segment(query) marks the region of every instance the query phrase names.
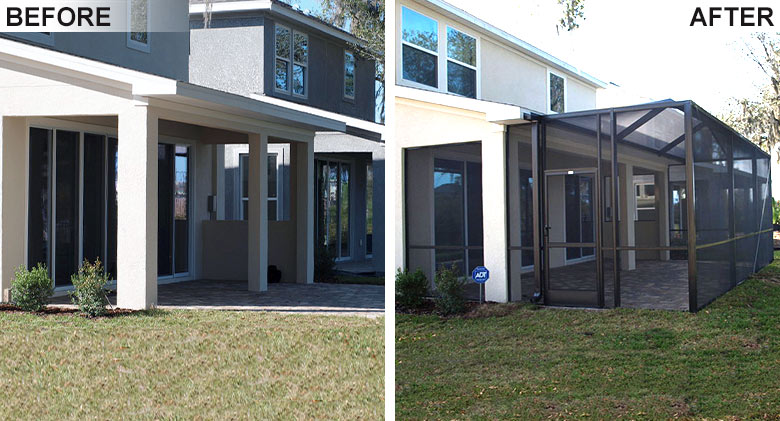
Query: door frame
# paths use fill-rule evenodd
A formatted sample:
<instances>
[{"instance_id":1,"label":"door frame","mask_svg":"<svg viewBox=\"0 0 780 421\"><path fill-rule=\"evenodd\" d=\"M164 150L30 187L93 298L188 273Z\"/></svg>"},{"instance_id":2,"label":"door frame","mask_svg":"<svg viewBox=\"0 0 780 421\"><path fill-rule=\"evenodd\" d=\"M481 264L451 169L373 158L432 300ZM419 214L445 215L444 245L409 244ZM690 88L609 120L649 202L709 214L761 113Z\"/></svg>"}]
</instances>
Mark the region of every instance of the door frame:
<instances>
[{"instance_id":1,"label":"door frame","mask_svg":"<svg viewBox=\"0 0 780 421\"><path fill-rule=\"evenodd\" d=\"M546 305L558 305L588 307L604 307L604 279L601 240L601 220L602 216L600 176L598 167L581 167L546 170L541 173L544 181L543 199L541 204L543 220L542 233L542 253L544 270L542 272L542 280L545 292L544 299ZM549 202L550 196L548 179L551 177L573 175L583 175L584 173L593 177L594 191L593 205L594 225L595 234L593 242L585 242L576 243L563 241L558 243L549 240L550 220L549 216L550 208ZM594 291L558 290L550 288L550 249L565 249L571 247L585 247L594 249L596 265L596 282Z\"/></svg>"}]
</instances>

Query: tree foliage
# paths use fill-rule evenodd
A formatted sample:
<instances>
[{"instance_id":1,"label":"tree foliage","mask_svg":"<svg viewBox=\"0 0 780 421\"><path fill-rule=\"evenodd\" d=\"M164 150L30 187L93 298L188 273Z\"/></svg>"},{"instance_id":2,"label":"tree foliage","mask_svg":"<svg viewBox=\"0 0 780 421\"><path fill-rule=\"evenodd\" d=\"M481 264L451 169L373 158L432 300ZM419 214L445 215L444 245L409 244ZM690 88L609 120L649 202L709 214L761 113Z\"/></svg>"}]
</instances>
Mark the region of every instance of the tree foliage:
<instances>
[{"instance_id":1,"label":"tree foliage","mask_svg":"<svg viewBox=\"0 0 780 421\"><path fill-rule=\"evenodd\" d=\"M319 17L325 21L349 32L364 42L359 45L354 44L350 47L355 50L358 57L363 59L374 60L376 64L376 78L380 85L376 92L377 101L381 104L380 111L380 119L384 120L384 84L385 30L384 26L385 18L385 0L321 0L322 10Z\"/></svg>"},{"instance_id":2,"label":"tree foliage","mask_svg":"<svg viewBox=\"0 0 780 421\"><path fill-rule=\"evenodd\" d=\"M563 15L556 26L558 29L563 28L568 31L572 31L580 27L580 20L585 20L584 10L585 0L557 0L559 5L563 7Z\"/></svg>"},{"instance_id":3,"label":"tree foliage","mask_svg":"<svg viewBox=\"0 0 780 421\"><path fill-rule=\"evenodd\" d=\"M726 114L722 116L723 120L747 138L769 153L780 143L780 33L773 35L763 33L753 34L754 45L747 45L746 53L760 68L767 78L766 82L757 98L737 98L733 99Z\"/></svg>"}]
</instances>

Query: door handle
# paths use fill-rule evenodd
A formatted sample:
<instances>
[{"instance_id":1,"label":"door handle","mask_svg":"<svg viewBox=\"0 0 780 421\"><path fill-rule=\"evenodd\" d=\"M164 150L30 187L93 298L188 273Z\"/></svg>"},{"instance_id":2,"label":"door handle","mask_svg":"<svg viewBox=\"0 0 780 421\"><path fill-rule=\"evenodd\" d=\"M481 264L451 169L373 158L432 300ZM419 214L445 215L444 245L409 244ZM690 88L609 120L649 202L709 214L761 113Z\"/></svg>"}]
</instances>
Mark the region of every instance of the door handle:
<instances>
[{"instance_id":1,"label":"door handle","mask_svg":"<svg viewBox=\"0 0 780 421\"><path fill-rule=\"evenodd\" d=\"M551 226L547 225L544 228L544 234L547 238L549 235L549 231L551 230Z\"/></svg>"}]
</instances>

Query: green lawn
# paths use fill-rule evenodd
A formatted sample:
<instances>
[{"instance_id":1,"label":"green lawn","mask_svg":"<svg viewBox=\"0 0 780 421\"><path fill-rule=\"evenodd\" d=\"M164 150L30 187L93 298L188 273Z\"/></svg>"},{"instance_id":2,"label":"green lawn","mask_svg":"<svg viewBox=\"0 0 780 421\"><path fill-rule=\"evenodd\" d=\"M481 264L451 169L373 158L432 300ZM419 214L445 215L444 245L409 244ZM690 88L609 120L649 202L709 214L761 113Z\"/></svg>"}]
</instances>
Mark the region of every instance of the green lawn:
<instances>
[{"instance_id":1,"label":"green lawn","mask_svg":"<svg viewBox=\"0 0 780 421\"><path fill-rule=\"evenodd\" d=\"M89 320L73 315L41 316L0 312L0 419L11 419L382 419L384 411L384 320L357 317L286 315L252 312L177 311L144 313L108 319Z\"/></svg>"},{"instance_id":2,"label":"green lawn","mask_svg":"<svg viewBox=\"0 0 780 421\"><path fill-rule=\"evenodd\" d=\"M435 316L396 315L396 413L398 419L577 419L634 419L703 418L732 419L759 418L780 419L780 260L698 313L620 309L605 311L539 309L529 306L518 306L505 317L445 320Z\"/></svg>"}]
</instances>

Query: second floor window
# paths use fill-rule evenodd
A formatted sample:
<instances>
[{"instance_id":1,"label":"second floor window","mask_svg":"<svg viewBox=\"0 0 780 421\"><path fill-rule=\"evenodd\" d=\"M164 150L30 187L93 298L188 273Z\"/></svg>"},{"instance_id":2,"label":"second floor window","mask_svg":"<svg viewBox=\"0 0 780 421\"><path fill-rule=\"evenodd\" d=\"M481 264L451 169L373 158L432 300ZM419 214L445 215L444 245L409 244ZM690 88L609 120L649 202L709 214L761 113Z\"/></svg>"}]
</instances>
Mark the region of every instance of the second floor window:
<instances>
[{"instance_id":1,"label":"second floor window","mask_svg":"<svg viewBox=\"0 0 780 421\"><path fill-rule=\"evenodd\" d=\"M438 22L410 9L402 7L402 46L403 78L410 81L435 88L438 87Z\"/></svg>"},{"instance_id":2,"label":"second floor window","mask_svg":"<svg viewBox=\"0 0 780 421\"><path fill-rule=\"evenodd\" d=\"M448 25L439 26L439 22L413 10L402 6L401 25L401 48L402 60L400 72L404 81L411 82L410 85L422 88L430 87L445 92L476 99L478 92L478 41L476 37Z\"/></svg>"},{"instance_id":3,"label":"second floor window","mask_svg":"<svg viewBox=\"0 0 780 421\"><path fill-rule=\"evenodd\" d=\"M476 67L477 59L477 45L476 38L470 36L453 28L447 27L447 83L449 92L472 98L476 98L477 73Z\"/></svg>"},{"instance_id":4,"label":"second floor window","mask_svg":"<svg viewBox=\"0 0 780 421\"><path fill-rule=\"evenodd\" d=\"M345 61L344 70L345 74L344 79L344 96L348 98L355 99L355 71L356 63L354 54L350 52L345 52Z\"/></svg>"},{"instance_id":5,"label":"second floor window","mask_svg":"<svg viewBox=\"0 0 780 421\"><path fill-rule=\"evenodd\" d=\"M300 96L307 96L308 58L308 36L280 25L277 25L275 31L275 86L276 90Z\"/></svg>"},{"instance_id":6,"label":"second floor window","mask_svg":"<svg viewBox=\"0 0 780 421\"><path fill-rule=\"evenodd\" d=\"M565 112L565 80L563 77L549 71L549 107L551 112L560 113Z\"/></svg>"},{"instance_id":7,"label":"second floor window","mask_svg":"<svg viewBox=\"0 0 780 421\"><path fill-rule=\"evenodd\" d=\"M129 24L128 41L128 45L133 48L144 50L148 51L149 45L149 17L148 10L149 4L148 0L130 0L128 3L129 12L128 17Z\"/></svg>"}]
</instances>

